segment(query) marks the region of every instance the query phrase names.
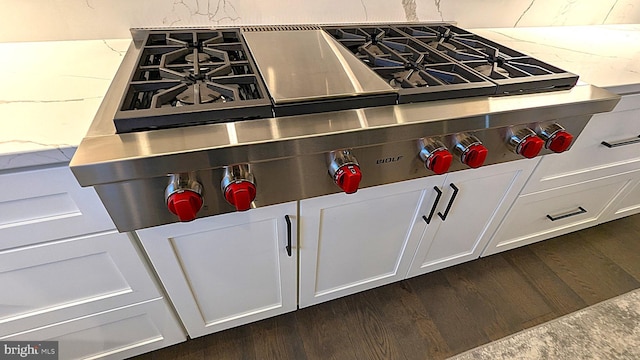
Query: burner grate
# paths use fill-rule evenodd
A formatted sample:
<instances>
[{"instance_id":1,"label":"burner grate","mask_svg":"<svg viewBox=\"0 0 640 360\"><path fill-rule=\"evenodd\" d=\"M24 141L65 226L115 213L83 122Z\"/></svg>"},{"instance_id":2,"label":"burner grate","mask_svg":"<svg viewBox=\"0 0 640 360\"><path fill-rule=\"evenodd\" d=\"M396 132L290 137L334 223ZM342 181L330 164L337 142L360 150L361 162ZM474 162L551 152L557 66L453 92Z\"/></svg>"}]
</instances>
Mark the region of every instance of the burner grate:
<instances>
[{"instance_id":1,"label":"burner grate","mask_svg":"<svg viewBox=\"0 0 640 360\"><path fill-rule=\"evenodd\" d=\"M145 41L135 70L131 78L125 97L115 117L115 124L118 132L124 132L264 117L272 116L271 104L264 86L238 29L226 29L218 31L204 30L153 32L149 33Z\"/></svg>"},{"instance_id":2,"label":"burner grate","mask_svg":"<svg viewBox=\"0 0 640 360\"><path fill-rule=\"evenodd\" d=\"M400 102L431 100L444 98L521 92L542 91L572 87L577 82L577 76L457 27L447 24L415 25L381 26L377 25L331 26L323 29L354 54L391 85L399 89ZM417 88L422 89L423 95L418 94ZM450 96L442 96L446 92Z\"/></svg>"}]
</instances>

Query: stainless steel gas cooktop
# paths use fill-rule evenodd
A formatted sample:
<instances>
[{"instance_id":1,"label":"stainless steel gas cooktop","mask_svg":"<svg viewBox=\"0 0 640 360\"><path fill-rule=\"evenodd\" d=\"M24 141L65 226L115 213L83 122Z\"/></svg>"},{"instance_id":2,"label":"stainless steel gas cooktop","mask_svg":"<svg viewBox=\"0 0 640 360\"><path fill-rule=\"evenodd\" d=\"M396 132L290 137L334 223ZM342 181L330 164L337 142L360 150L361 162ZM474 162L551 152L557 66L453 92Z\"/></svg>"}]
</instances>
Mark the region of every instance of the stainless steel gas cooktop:
<instances>
[{"instance_id":1,"label":"stainless steel gas cooktop","mask_svg":"<svg viewBox=\"0 0 640 360\"><path fill-rule=\"evenodd\" d=\"M130 230L296 200L338 192L353 193L362 188L541 155L566 151L594 113L611 110L620 97L589 85L575 86L578 76L449 24L397 24L262 26L231 28L138 30L89 131L72 160L71 167L82 186L94 186L119 230ZM399 159L379 167L379 159Z\"/></svg>"}]
</instances>

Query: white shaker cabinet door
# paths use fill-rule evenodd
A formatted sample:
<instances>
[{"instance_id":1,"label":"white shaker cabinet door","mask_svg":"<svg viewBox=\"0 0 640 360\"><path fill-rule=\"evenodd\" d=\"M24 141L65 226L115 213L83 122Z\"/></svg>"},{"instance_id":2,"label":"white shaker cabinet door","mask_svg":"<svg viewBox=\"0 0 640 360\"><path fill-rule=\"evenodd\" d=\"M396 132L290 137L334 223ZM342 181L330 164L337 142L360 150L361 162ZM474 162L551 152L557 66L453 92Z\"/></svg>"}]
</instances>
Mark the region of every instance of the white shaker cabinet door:
<instances>
[{"instance_id":1,"label":"white shaker cabinet door","mask_svg":"<svg viewBox=\"0 0 640 360\"><path fill-rule=\"evenodd\" d=\"M437 185L442 186L443 176L433 176L427 178L358 190L358 193L348 195L341 193L303 200L300 205L300 307L305 307L404 279L418 240L409 238L414 219L419 211L419 206L426 195L431 202L432 193L423 190Z\"/></svg>"},{"instance_id":2,"label":"white shaker cabinet door","mask_svg":"<svg viewBox=\"0 0 640 360\"><path fill-rule=\"evenodd\" d=\"M196 337L295 310L296 306L297 257L296 244L297 203L292 202L250 210L245 212L225 214L196 220L192 222L171 224L137 231L138 235L190 336ZM292 242L290 256L287 250L289 239ZM285 216L291 221L288 226Z\"/></svg>"},{"instance_id":3,"label":"white shaker cabinet door","mask_svg":"<svg viewBox=\"0 0 640 360\"><path fill-rule=\"evenodd\" d=\"M447 176L440 201L436 204L433 216L429 224L424 229L414 225L414 231L421 231L419 245L407 276L411 277L478 258L495 230L524 185L537 163L537 160L522 160L520 161L493 165L477 169L452 173ZM422 223L422 219L418 217L415 222Z\"/></svg>"}]
</instances>

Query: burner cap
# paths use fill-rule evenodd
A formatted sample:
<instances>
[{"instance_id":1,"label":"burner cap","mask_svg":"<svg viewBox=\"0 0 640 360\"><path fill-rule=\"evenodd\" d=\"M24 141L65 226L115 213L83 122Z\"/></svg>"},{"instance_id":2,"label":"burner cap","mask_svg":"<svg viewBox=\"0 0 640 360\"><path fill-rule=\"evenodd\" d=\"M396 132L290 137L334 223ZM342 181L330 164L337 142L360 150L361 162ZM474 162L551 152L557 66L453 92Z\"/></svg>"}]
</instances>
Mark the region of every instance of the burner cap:
<instances>
[{"instance_id":1,"label":"burner cap","mask_svg":"<svg viewBox=\"0 0 640 360\"><path fill-rule=\"evenodd\" d=\"M198 58L198 63L201 63L209 61L211 58L211 56L205 53L198 52L197 54ZM186 62L190 63L194 63L194 60L195 58L193 53L186 55L185 58Z\"/></svg>"},{"instance_id":2,"label":"burner cap","mask_svg":"<svg viewBox=\"0 0 640 360\"><path fill-rule=\"evenodd\" d=\"M198 84L190 85L185 91L175 96L180 105L191 105L195 104L196 87L199 87L200 103L203 104L217 102L226 102L225 97L217 91L213 90L206 86L201 86Z\"/></svg>"}]
</instances>

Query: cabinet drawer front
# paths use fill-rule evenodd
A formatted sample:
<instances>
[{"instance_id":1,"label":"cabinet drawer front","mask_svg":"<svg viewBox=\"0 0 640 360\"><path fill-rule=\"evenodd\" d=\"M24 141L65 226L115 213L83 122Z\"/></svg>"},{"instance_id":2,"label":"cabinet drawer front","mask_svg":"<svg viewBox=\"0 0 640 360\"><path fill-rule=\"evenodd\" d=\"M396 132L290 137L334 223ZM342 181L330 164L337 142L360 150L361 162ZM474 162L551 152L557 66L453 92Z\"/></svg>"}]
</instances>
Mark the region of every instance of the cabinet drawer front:
<instances>
[{"instance_id":1,"label":"cabinet drawer front","mask_svg":"<svg viewBox=\"0 0 640 360\"><path fill-rule=\"evenodd\" d=\"M616 174L621 165L628 170L640 169L640 94L624 96L613 112L594 115L569 152L561 154L547 155L542 160L533 177L526 188L524 193L530 193L587 180ZM608 143L611 147L604 146L602 142Z\"/></svg>"},{"instance_id":2,"label":"cabinet drawer front","mask_svg":"<svg viewBox=\"0 0 640 360\"><path fill-rule=\"evenodd\" d=\"M640 180L636 180L636 182L631 184L626 191L621 194L608 212L607 217L601 221L608 221L635 214L640 212Z\"/></svg>"},{"instance_id":3,"label":"cabinet drawer front","mask_svg":"<svg viewBox=\"0 0 640 360\"><path fill-rule=\"evenodd\" d=\"M3 190L0 194L0 249L4 249L68 237L107 230L115 228L95 191L91 188L81 188L67 166L55 168L25 171L0 175L0 186Z\"/></svg>"},{"instance_id":4,"label":"cabinet drawer front","mask_svg":"<svg viewBox=\"0 0 640 360\"><path fill-rule=\"evenodd\" d=\"M32 246L0 251L0 283L3 289L0 293L0 337L8 333L32 328L139 302L158 297L160 294L127 235L113 232L105 234L81 237L46 243Z\"/></svg>"},{"instance_id":5,"label":"cabinet drawer front","mask_svg":"<svg viewBox=\"0 0 640 360\"><path fill-rule=\"evenodd\" d=\"M522 196L517 199L508 215L503 221L484 253L483 256L514 248L591 226L596 224L601 214L616 196L631 180L630 175L619 175L582 183L575 185Z\"/></svg>"},{"instance_id":6,"label":"cabinet drawer front","mask_svg":"<svg viewBox=\"0 0 640 360\"><path fill-rule=\"evenodd\" d=\"M58 353L60 359L121 359L137 355L187 340L181 328L164 299L160 298L151 301L100 313L89 316L2 336L0 340L11 341L58 341Z\"/></svg>"}]
</instances>

